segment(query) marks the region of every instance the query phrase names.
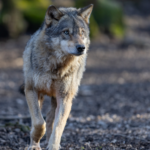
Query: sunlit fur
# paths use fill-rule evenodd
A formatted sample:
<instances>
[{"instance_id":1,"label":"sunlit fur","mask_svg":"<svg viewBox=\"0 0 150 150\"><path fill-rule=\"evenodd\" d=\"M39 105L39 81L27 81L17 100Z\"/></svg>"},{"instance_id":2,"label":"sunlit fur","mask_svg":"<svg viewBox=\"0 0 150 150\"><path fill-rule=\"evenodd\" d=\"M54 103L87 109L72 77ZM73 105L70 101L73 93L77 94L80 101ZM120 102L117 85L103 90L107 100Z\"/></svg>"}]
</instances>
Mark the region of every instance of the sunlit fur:
<instances>
[{"instance_id":1,"label":"sunlit fur","mask_svg":"<svg viewBox=\"0 0 150 150\"><path fill-rule=\"evenodd\" d=\"M84 71L85 70L86 56L89 46L90 42L89 37L89 29L88 24L89 19L93 6L94 5L90 5L82 9L70 8L58 8L58 9L53 6L49 6L45 16L45 20L41 28L33 34L28 43L23 54L23 58L24 62L23 68L25 81L25 93L31 116L32 121L31 140L29 149L35 147L40 150L40 140L45 133L46 127L47 126L47 134L48 150L58 150L62 134L68 117L71 109L72 101L78 91L78 87ZM44 94L52 97L51 108L48 114L46 119L47 125L46 125L40 110L42 103ZM83 45L85 48L82 54L77 49L76 45Z\"/></svg>"}]
</instances>

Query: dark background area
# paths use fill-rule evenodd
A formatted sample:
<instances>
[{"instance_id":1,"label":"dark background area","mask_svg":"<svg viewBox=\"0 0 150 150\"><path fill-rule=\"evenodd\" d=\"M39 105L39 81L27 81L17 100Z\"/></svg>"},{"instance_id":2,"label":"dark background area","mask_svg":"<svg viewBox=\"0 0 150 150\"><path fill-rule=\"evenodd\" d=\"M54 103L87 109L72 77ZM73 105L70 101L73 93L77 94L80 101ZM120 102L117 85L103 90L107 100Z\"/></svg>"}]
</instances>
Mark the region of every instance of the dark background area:
<instances>
[{"instance_id":1,"label":"dark background area","mask_svg":"<svg viewBox=\"0 0 150 150\"><path fill-rule=\"evenodd\" d=\"M26 44L32 34L41 24L43 20L45 12L49 4L54 4L57 6L75 6L79 8L91 3L95 4L94 10L91 19L91 45L88 53L87 68L82 81L78 95L74 100L72 110L67 123L61 142L62 150L150 150L150 61L150 0L130 0L115 1L111 0L77 1L45 1L33 1L23 0L19 1L1 0L0 5L1 14L0 15L0 150L22 150L29 145L30 118L27 105L24 96L19 93L19 86L23 83L22 58L22 54ZM43 110L44 117L50 106L50 102L49 97L45 97ZM46 148L44 136L41 145L43 149Z\"/></svg>"}]
</instances>

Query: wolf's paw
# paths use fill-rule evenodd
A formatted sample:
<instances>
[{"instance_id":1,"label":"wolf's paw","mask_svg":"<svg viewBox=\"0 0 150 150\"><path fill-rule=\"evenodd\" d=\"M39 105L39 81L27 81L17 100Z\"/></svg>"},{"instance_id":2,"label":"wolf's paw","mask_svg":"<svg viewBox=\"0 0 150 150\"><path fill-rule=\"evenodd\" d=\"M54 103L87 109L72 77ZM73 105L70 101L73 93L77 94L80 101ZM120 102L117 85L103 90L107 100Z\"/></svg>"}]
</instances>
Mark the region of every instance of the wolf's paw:
<instances>
[{"instance_id":1,"label":"wolf's paw","mask_svg":"<svg viewBox=\"0 0 150 150\"><path fill-rule=\"evenodd\" d=\"M30 150L42 150L40 146L31 146L27 149Z\"/></svg>"}]
</instances>

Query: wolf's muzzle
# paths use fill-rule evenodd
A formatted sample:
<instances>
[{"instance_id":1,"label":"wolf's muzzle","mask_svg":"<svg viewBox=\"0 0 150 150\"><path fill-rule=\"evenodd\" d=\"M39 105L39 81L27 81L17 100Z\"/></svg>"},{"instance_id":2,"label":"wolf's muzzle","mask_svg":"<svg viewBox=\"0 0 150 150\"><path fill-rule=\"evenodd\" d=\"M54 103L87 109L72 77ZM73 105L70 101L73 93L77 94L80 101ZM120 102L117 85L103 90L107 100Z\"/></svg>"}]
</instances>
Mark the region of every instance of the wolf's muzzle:
<instances>
[{"instance_id":1,"label":"wolf's muzzle","mask_svg":"<svg viewBox=\"0 0 150 150\"><path fill-rule=\"evenodd\" d=\"M83 45L78 45L76 46L78 53L82 53L81 54L84 52L85 48L85 46Z\"/></svg>"}]
</instances>

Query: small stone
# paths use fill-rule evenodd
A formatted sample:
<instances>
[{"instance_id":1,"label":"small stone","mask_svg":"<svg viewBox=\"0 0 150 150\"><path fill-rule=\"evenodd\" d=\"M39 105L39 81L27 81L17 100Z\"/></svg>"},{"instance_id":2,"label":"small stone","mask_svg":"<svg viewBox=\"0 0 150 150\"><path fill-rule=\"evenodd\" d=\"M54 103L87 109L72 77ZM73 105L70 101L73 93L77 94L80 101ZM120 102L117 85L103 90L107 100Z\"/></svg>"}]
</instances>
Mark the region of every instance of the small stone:
<instances>
[{"instance_id":1,"label":"small stone","mask_svg":"<svg viewBox=\"0 0 150 150\"><path fill-rule=\"evenodd\" d=\"M20 132L20 129L18 128L17 127L14 131L18 133Z\"/></svg>"},{"instance_id":2,"label":"small stone","mask_svg":"<svg viewBox=\"0 0 150 150\"><path fill-rule=\"evenodd\" d=\"M115 139L110 142L115 143L118 141Z\"/></svg>"}]
</instances>

